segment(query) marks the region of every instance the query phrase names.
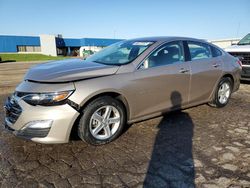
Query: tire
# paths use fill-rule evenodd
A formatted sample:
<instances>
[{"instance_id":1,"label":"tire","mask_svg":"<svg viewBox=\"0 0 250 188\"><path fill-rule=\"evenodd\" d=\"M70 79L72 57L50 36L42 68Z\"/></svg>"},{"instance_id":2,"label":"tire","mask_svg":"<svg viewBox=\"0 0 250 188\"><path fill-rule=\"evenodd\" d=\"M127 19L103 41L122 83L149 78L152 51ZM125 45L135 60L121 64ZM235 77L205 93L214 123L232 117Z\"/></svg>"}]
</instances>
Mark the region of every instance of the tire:
<instances>
[{"instance_id":1,"label":"tire","mask_svg":"<svg viewBox=\"0 0 250 188\"><path fill-rule=\"evenodd\" d=\"M214 94L214 97L211 103L209 103L210 106L218 108L222 108L222 107L226 106L229 101L232 91L233 86L231 78L225 77L221 79L218 85ZM225 88L226 86L229 88L223 91L223 87ZM223 101L223 92L225 97ZM225 91L228 90L227 92Z\"/></svg>"},{"instance_id":2,"label":"tire","mask_svg":"<svg viewBox=\"0 0 250 188\"><path fill-rule=\"evenodd\" d=\"M90 144L95 145L101 145L106 144L116 139L122 132L125 126L126 122L126 115L124 105L119 101L113 98L108 96L104 96L96 99L89 103L84 110L79 122L78 129L78 136L84 141Z\"/></svg>"}]
</instances>

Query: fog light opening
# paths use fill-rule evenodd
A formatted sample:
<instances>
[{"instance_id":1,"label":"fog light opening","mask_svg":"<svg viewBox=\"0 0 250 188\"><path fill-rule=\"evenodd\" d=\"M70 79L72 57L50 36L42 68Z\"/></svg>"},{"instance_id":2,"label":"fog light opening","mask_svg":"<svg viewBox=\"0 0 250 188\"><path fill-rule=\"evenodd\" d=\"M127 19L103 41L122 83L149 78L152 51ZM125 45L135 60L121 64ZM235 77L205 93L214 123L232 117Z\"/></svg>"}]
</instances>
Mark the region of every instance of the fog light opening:
<instances>
[{"instance_id":1,"label":"fog light opening","mask_svg":"<svg viewBox=\"0 0 250 188\"><path fill-rule=\"evenodd\" d=\"M52 126L53 120L35 120L37 121L32 121L26 124L22 129L23 130L27 128L36 129L43 129L50 128Z\"/></svg>"}]
</instances>

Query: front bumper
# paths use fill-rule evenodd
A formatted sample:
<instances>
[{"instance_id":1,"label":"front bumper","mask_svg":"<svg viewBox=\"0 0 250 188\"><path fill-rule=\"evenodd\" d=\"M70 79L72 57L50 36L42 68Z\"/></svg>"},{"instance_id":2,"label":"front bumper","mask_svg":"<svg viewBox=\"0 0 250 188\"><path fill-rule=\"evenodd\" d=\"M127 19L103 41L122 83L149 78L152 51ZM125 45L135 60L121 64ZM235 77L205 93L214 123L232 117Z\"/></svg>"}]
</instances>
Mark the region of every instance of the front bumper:
<instances>
[{"instance_id":1,"label":"front bumper","mask_svg":"<svg viewBox=\"0 0 250 188\"><path fill-rule=\"evenodd\" d=\"M30 105L20 99L16 99L12 97L13 98L8 98L5 105L6 111L5 123L5 127L14 134L19 137L29 139L36 142L43 143L49 143L47 144L56 143L68 143L72 127L79 114L77 111L67 104L55 106L38 106L40 105L34 106ZM36 128L29 128L25 126L31 122L42 121L46 121L51 119L52 124L48 129L48 127L40 129Z\"/></svg>"}]
</instances>

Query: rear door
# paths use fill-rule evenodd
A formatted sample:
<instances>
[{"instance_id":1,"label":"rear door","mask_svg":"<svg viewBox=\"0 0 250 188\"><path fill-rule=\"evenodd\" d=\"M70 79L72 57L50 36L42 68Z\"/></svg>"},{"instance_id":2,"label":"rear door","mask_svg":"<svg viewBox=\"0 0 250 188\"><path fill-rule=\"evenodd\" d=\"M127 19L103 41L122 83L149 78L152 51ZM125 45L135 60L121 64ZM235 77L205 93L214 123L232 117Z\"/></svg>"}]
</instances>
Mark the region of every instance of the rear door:
<instances>
[{"instance_id":1,"label":"rear door","mask_svg":"<svg viewBox=\"0 0 250 188\"><path fill-rule=\"evenodd\" d=\"M194 41L185 41L184 44L188 47L190 54L189 52L190 57L191 77L190 94L189 103L192 105L198 104L203 102L207 102L212 92L215 85L218 81L220 78L222 74L222 62L219 56L217 57L213 57L212 49L211 46L205 43Z\"/></svg>"},{"instance_id":2,"label":"rear door","mask_svg":"<svg viewBox=\"0 0 250 188\"><path fill-rule=\"evenodd\" d=\"M134 75L134 85L133 89L134 93L134 100L133 104L135 104L132 108L132 115L136 118L142 116L164 111L170 109L174 109L178 108L183 107L188 104L189 83L190 79L190 69L189 62L184 62L184 54L183 45L181 41L177 41L173 42L170 42L163 45L154 51L149 57L145 59L135 72Z\"/></svg>"}]
</instances>

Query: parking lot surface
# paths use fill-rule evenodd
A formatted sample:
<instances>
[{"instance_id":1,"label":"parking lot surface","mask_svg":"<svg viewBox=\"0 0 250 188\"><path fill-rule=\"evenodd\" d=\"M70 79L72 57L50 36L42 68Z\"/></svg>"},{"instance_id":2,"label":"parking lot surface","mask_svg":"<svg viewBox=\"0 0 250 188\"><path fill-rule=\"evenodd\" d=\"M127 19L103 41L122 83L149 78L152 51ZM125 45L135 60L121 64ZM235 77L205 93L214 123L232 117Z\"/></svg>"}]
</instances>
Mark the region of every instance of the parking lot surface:
<instances>
[{"instance_id":1,"label":"parking lot surface","mask_svg":"<svg viewBox=\"0 0 250 188\"><path fill-rule=\"evenodd\" d=\"M17 138L6 131L0 125L0 187L126 187L200 187L204 188L223 187L250 187L250 83L245 83L240 85L240 90L232 95L230 102L225 108L217 109L204 105L178 112L170 113L158 118L134 124L120 137L115 141L107 145L95 147L78 140L71 141L67 144L53 145L44 145ZM0 106L3 106L4 100L14 89L16 85L21 79L27 69L34 64L31 63L8 63L0 65ZM4 113L3 108L0 108L0 121L3 126Z\"/></svg>"}]
</instances>

